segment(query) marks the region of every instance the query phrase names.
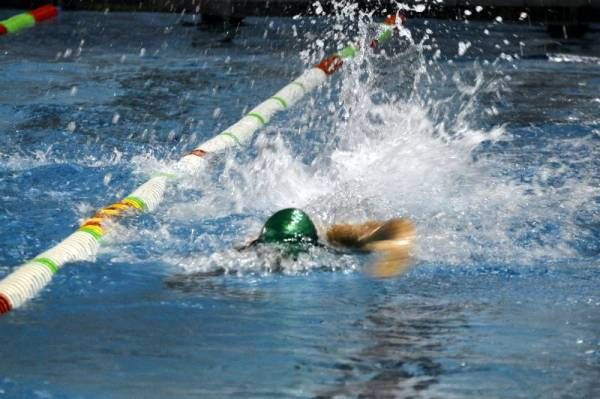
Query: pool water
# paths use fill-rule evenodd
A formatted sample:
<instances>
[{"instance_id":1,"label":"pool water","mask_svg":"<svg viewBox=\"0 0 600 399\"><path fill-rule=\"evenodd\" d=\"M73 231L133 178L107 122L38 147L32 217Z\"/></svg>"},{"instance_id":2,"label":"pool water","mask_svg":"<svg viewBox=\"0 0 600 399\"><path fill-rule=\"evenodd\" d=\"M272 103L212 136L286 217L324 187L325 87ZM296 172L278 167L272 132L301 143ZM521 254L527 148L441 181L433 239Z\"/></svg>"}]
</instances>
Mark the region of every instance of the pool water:
<instances>
[{"instance_id":1,"label":"pool water","mask_svg":"<svg viewBox=\"0 0 600 399\"><path fill-rule=\"evenodd\" d=\"M599 397L600 385L600 31L594 30L583 39L551 40L540 26L488 22L456 22L416 19L392 43L349 64L324 87L272 121L246 148L217 157L205 173L176 180L158 211L115 225L95 259L66 266L36 300L0 319L0 397L12 398L385 397ZM125 195L154 173L170 170L180 156L224 129L324 56L351 39L367 44L376 26L367 16L281 19L248 18L232 43L222 43L223 33L181 26L187 15L65 12L59 19L0 40L0 277L63 239L97 209ZM338 255L319 248L295 261L284 261L282 272L270 273L270 256L231 249L254 238L271 212L290 205L304 208L321 227L336 222L405 216L414 220L418 233L412 269L398 279L376 280L363 271L372 259L364 255ZM1 19L16 12L1 10Z\"/></svg>"}]
</instances>

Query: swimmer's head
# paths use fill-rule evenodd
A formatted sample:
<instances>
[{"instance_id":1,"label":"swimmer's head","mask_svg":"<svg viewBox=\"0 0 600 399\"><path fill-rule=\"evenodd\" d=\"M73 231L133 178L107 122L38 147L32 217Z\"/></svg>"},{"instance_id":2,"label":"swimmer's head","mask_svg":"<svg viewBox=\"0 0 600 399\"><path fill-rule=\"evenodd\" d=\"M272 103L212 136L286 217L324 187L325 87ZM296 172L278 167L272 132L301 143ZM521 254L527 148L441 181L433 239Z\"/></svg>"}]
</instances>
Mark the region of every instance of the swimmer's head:
<instances>
[{"instance_id":1,"label":"swimmer's head","mask_svg":"<svg viewBox=\"0 0 600 399\"><path fill-rule=\"evenodd\" d=\"M294 208L288 208L275 212L266 222L257 241L261 243L277 244L281 246L288 252L294 253L305 252L310 246L318 243L318 236L317 231L313 223L307 214L301 210Z\"/></svg>"}]
</instances>

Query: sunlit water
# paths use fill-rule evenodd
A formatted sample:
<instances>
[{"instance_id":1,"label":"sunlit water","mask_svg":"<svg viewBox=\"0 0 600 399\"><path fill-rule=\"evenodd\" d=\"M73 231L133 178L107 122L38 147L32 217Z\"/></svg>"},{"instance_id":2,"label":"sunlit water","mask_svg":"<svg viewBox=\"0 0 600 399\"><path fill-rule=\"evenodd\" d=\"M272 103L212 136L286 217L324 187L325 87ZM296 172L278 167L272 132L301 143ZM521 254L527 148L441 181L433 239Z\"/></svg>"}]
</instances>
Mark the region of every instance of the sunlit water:
<instances>
[{"instance_id":1,"label":"sunlit water","mask_svg":"<svg viewBox=\"0 0 600 399\"><path fill-rule=\"evenodd\" d=\"M113 227L96 260L66 266L42 294L26 306L0 319L0 397L79 398L182 397L597 397L600 393L600 188L600 49L597 30L583 40L555 41L537 26L412 20L404 33L378 53L361 56L328 84L263 129L249 147L214 158L207 173L174 182L158 211ZM169 170L182 154L221 131L323 56L350 39L367 44L374 31L367 18L293 19L248 19L232 44L220 43L221 33L182 27L179 15L66 13L59 20L0 40L0 276L61 240L96 209L123 196L154 173ZM379 281L362 272L370 259L363 255L341 255L318 249L295 262L284 261L282 273L270 273L270 255L231 250L255 237L265 219L278 208L302 206L322 228L330 223L402 216L413 219L418 229L413 268L402 278Z\"/></svg>"}]
</instances>

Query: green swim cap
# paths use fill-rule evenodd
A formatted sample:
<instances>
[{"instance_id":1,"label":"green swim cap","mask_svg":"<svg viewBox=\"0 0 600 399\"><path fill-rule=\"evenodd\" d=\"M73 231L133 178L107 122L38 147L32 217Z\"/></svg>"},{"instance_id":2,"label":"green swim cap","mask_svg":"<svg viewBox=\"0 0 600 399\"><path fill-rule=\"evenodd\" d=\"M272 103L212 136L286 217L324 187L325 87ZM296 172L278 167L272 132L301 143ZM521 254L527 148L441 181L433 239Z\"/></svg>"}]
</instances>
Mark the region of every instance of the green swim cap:
<instances>
[{"instance_id":1,"label":"green swim cap","mask_svg":"<svg viewBox=\"0 0 600 399\"><path fill-rule=\"evenodd\" d=\"M266 221L257 242L265 243L290 244L294 246L301 245L318 244L318 236L317 231L313 223L307 214L301 210L294 208L288 208L276 212Z\"/></svg>"}]
</instances>

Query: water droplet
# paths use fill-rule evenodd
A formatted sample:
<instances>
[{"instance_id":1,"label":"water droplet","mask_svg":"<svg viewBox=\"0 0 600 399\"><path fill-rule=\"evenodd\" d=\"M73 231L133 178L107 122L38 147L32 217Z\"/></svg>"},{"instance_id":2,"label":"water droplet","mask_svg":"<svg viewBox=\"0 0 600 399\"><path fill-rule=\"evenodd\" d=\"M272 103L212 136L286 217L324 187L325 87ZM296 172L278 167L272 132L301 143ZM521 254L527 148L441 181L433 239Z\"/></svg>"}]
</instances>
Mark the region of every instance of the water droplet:
<instances>
[{"instance_id":1,"label":"water droplet","mask_svg":"<svg viewBox=\"0 0 600 399\"><path fill-rule=\"evenodd\" d=\"M319 1L317 1L313 3L313 7L315 8L315 14L317 15L321 15L323 13L323 9L322 6Z\"/></svg>"},{"instance_id":2,"label":"water droplet","mask_svg":"<svg viewBox=\"0 0 600 399\"><path fill-rule=\"evenodd\" d=\"M459 56L463 56L471 45L471 43L469 42L460 42L458 43L459 47L458 50L458 54Z\"/></svg>"},{"instance_id":3,"label":"water droplet","mask_svg":"<svg viewBox=\"0 0 600 399\"><path fill-rule=\"evenodd\" d=\"M112 175L113 174L109 173L105 175L103 179L103 182L105 186L108 186L112 179Z\"/></svg>"}]
</instances>

